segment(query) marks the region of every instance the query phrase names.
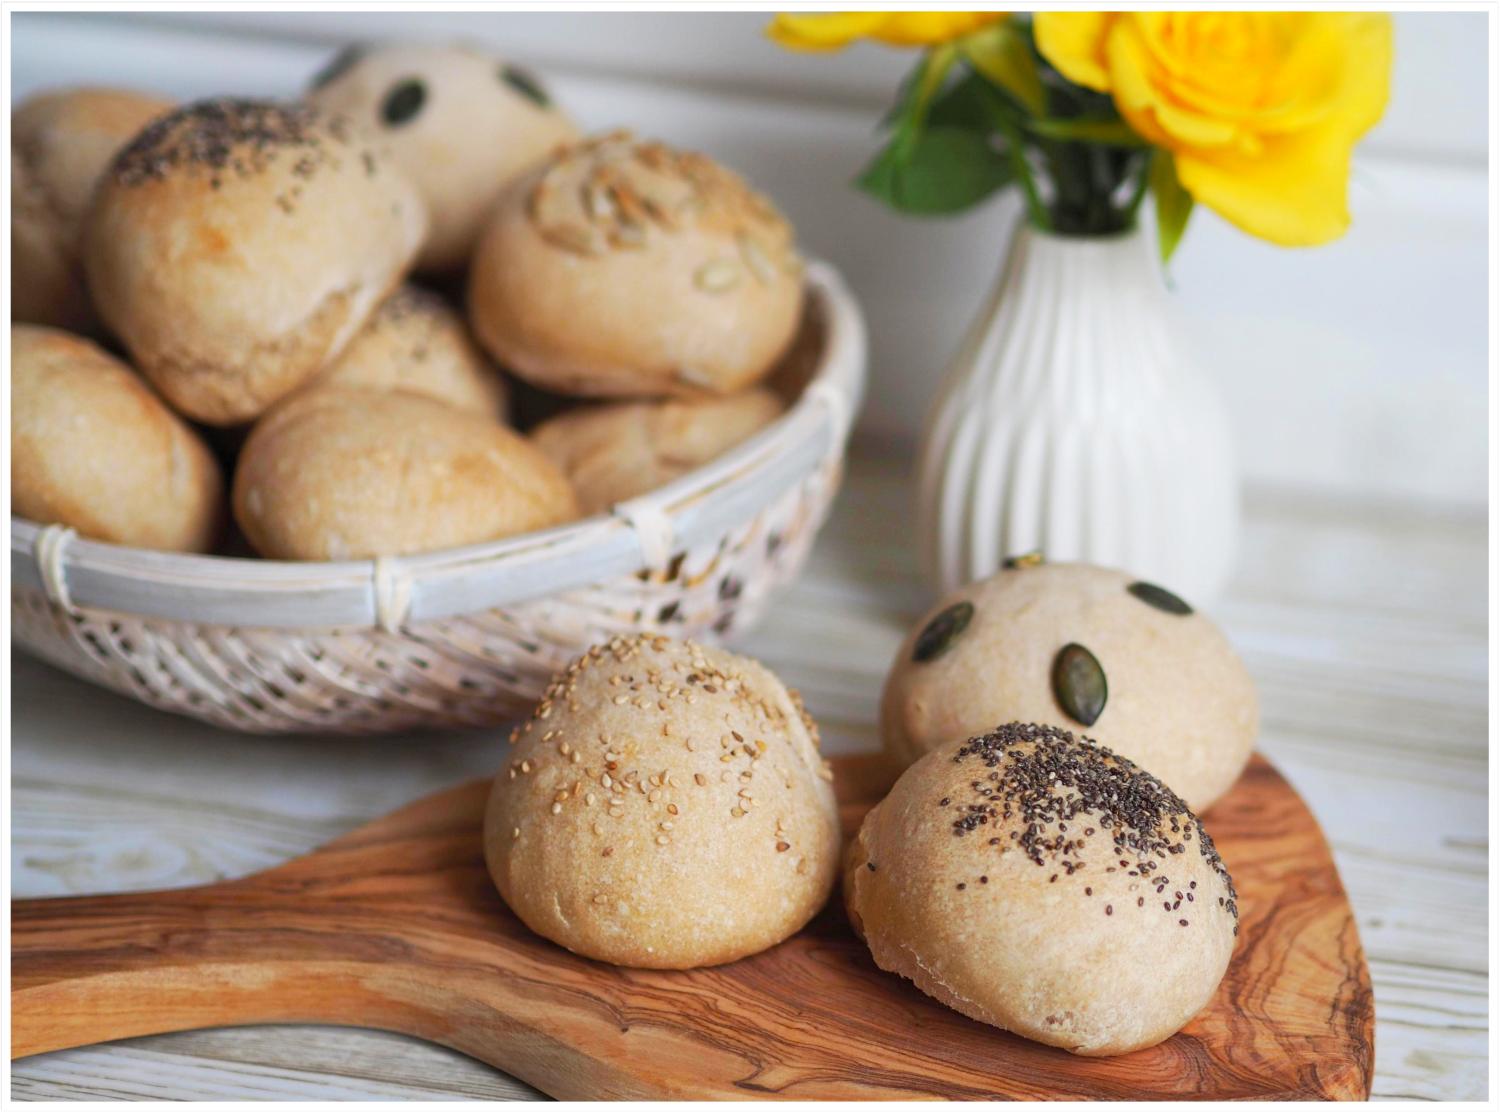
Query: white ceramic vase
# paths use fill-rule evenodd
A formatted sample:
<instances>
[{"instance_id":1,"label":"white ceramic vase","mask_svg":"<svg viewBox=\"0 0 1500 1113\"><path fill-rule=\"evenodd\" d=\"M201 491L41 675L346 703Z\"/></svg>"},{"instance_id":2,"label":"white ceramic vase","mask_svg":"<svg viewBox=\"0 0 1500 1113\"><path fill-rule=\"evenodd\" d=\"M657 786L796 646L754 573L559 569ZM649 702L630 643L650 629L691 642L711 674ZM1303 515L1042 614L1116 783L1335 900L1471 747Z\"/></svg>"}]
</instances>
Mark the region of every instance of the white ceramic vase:
<instances>
[{"instance_id":1,"label":"white ceramic vase","mask_svg":"<svg viewBox=\"0 0 1500 1113\"><path fill-rule=\"evenodd\" d=\"M989 575L1008 557L1040 549L1049 560L1081 560L1128 571L1198 603L1212 602L1231 572L1238 524L1237 482L1227 415L1214 385L1183 357L1153 238L1139 230L1108 237L1061 237L1022 225L1014 236L1000 280L949 369L928 419L921 446L918 514L926 568L941 592Z\"/></svg>"}]
</instances>

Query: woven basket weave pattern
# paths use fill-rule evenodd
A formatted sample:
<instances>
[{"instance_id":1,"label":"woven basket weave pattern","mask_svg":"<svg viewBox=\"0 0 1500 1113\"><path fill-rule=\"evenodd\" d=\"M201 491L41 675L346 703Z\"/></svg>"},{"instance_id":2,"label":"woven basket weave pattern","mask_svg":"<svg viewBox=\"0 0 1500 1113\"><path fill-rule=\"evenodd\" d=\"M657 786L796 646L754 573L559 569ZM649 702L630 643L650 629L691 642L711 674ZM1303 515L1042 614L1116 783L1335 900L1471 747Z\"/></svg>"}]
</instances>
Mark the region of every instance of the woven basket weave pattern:
<instances>
[{"instance_id":1,"label":"woven basket weave pattern","mask_svg":"<svg viewBox=\"0 0 1500 1113\"><path fill-rule=\"evenodd\" d=\"M538 699L551 676L586 647L620 633L645 630L715 642L756 621L775 588L797 575L827 514L842 474L843 422L834 421L833 446L807 472L736 525L696 544L671 546L656 566L499 607L439 618L406 621L393 631L370 625L310 628L209 624L116 611L12 583L12 636L16 643L70 672L164 710L186 714L230 729L260 733L318 732L373 733L432 726L470 726L500 723L523 713ZM857 367L846 403L853 406L863 372L863 332L852 309ZM18 546L13 529L13 579Z\"/></svg>"}]
</instances>

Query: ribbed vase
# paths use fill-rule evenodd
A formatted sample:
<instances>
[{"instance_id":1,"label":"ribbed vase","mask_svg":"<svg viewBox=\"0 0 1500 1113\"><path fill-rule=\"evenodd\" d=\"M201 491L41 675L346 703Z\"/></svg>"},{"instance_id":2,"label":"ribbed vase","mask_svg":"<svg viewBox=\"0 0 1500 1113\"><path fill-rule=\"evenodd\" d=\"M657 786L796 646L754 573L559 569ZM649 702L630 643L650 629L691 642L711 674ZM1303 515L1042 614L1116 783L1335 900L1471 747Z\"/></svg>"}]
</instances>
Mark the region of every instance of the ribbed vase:
<instances>
[{"instance_id":1,"label":"ribbed vase","mask_svg":"<svg viewBox=\"0 0 1500 1113\"><path fill-rule=\"evenodd\" d=\"M1183 356L1153 241L1139 230L1110 237L1060 237L1022 226L1014 236L1001 278L949 369L928 419L921 446L918 515L926 569L941 591L990 575L1007 557L1040 549L1051 560L1080 560L1126 570L1200 603L1211 602L1232 570L1238 519L1237 481L1227 416L1215 387Z\"/></svg>"}]
</instances>

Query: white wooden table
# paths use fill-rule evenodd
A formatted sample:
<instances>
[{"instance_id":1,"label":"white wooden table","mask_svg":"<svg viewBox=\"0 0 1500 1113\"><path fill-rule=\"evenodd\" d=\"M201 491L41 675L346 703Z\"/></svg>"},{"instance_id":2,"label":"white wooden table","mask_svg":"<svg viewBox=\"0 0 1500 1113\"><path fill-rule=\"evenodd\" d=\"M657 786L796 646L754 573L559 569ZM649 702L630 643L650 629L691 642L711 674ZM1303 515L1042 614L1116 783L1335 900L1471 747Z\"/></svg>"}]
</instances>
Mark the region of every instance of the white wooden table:
<instances>
[{"instance_id":1,"label":"white wooden table","mask_svg":"<svg viewBox=\"0 0 1500 1113\"><path fill-rule=\"evenodd\" d=\"M1377 1014L1376 1097L1482 1100L1487 1087L1487 524L1481 512L1446 513L1404 504L1352 506L1310 496L1251 491L1239 576L1216 614L1249 661L1264 700L1262 748L1304 794L1328 831L1356 911L1374 982ZM97 690L18 654L13 663L13 896L24 897L188 885L234 876L281 861L429 791L489 772L500 762L501 731L359 740L243 738L155 712ZM537 1096L530 1088L453 1052L404 1038L346 1029L282 1026L161 1036L32 1057L13 1064L12 1095L32 1099L185 1098L500 1098ZM779 598L761 629L739 643L803 691L833 753L874 748L880 682L903 629L927 600L913 566L904 460L855 459L850 480L804 578Z\"/></svg>"}]
</instances>

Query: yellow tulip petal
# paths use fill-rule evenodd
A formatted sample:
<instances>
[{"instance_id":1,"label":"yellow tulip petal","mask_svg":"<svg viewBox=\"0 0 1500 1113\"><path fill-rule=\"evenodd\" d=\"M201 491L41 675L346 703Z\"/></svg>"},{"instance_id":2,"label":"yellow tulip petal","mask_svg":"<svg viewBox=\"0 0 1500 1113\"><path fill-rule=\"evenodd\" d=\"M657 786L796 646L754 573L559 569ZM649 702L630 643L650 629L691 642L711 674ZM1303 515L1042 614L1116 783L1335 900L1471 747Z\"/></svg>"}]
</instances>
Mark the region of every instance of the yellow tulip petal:
<instances>
[{"instance_id":1,"label":"yellow tulip petal","mask_svg":"<svg viewBox=\"0 0 1500 1113\"><path fill-rule=\"evenodd\" d=\"M1350 220L1347 205L1347 189L1352 141L1325 128L1293 137L1281 137L1270 143L1259 157L1247 158L1230 149L1177 152L1176 161L1178 177L1189 194L1246 232L1281 246L1312 246L1336 239L1346 231Z\"/></svg>"},{"instance_id":2,"label":"yellow tulip petal","mask_svg":"<svg viewBox=\"0 0 1500 1113\"><path fill-rule=\"evenodd\" d=\"M850 12L848 13L813 14L778 13L767 29L767 35L781 46L794 50L815 51L828 51L841 49L857 39L870 36L889 19L889 12Z\"/></svg>"},{"instance_id":3,"label":"yellow tulip petal","mask_svg":"<svg viewBox=\"0 0 1500 1113\"><path fill-rule=\"evenodd\" d=\"M1036 45L1042 56L1068 80L1095 91L1106 92L1110 90L1110 79L1105 58L1105 43L1108 32L1118 13L1049 11L1034 13L1033 24Z\"/></svg>"}]
</instances>

